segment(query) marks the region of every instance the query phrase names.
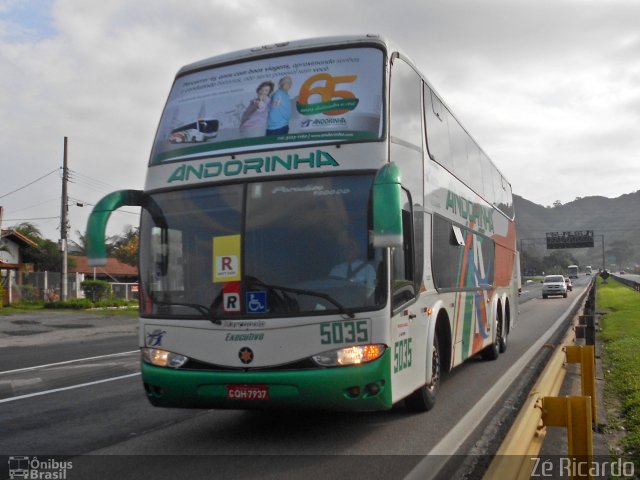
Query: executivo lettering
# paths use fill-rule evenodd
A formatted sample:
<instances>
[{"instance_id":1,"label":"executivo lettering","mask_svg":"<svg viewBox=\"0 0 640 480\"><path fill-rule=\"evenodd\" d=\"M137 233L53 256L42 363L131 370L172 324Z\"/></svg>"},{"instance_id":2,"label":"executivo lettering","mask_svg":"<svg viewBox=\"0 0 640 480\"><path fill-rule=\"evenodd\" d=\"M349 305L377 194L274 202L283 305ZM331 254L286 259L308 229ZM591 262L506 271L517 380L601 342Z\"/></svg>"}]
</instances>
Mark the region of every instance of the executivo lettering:
<instances>
[{"instance_id":1,"label":"executivo lettering","mask_svg":"<svg viewBox=\"0 0 640 480\"><path fill-rule=\"evenodd\" d=\"M225 341L229 342L240 341L260 341L264 339L264 334L260 333L254 333L251 332L247 333L243 333L239 334L227 333L226 338L225 336Z\"/></svg>"}]
</instances>

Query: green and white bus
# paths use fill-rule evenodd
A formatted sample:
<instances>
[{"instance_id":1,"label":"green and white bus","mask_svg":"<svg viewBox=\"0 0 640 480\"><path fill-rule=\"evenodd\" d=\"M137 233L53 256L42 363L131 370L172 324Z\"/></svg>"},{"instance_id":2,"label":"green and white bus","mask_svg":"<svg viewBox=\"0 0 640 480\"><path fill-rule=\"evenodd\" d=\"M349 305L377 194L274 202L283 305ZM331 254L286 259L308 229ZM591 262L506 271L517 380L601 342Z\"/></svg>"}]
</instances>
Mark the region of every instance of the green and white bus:
<instances>
[{"instance_id":1,"label":"green and white bus","mask_svg":"<svg viewBox=\"0 0 640 480\"><path fill-rule=\"evenodd\" d=\"M413 410L431 409L443 374L478 353L491 361L507 348L507 335L516 322L519 279L511 186L459 122L413 63L379 36L371 35L286 42L215 57L182 68L177 74L161 118L150 157L144 190L121 190L106 196L95 206L88 223L88 248L92 266L105 262L104 232L111 212L121 206L141 206L140 241L140 334L142 380L149 400L154 406L189 408L305 408L347 410L384 410L403 400ZM198 121L216 122L216 135L193 142L175 142L175 128Z\"/></svg>"}]
</instances>

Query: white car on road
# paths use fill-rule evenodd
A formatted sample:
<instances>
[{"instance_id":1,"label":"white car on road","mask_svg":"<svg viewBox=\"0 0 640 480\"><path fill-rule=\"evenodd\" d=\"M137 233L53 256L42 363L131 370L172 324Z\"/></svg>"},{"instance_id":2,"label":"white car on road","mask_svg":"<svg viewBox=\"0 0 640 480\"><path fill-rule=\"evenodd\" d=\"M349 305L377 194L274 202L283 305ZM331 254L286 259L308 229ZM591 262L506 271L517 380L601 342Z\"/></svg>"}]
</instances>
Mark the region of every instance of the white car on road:
<instances>
[{"instance_id":1,"label":"white car on road","mask_svg":"<svg viewBox=\"0 0 640 480\"><path fill-rule=\"evenodd\" d=\"M544 277L542 289L542 295L543 299L545 299L552 295L562 295L565 299L567 296L567 286L563 275L548 275Z\"/></svg>"}]
</instances>

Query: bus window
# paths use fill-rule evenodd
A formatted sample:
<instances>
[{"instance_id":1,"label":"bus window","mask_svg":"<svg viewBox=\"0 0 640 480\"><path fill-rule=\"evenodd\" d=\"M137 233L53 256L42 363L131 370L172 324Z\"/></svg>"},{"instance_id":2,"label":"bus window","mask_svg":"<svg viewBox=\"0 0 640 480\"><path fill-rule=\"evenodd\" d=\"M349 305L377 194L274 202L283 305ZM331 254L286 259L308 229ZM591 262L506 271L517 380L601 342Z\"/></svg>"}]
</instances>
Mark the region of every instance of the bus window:
<instances>
[{"instance_id":1,"label":"bus window","mask_svg":"<svg viewBox=\"0 0 640 480\"><path fill-rule=\"evenodd\" d=\"M450 150L449 137L449 130L446 112L440 100L430 88L425 85L424 90L425 113L426 121L427 147L430 157L451 172L454 171Z\"/></svg>"},{"instance_id":2,"label":"bus window","mask_svg":"<svg viewBox=\"0 0 640 480\"><path fill-rule=\"evenodd\" d=\"M412 67L399 58L394 58L391 76L390 115L390 159L396 163L401 171L403 184L411 193L412 197L421 202L423 185L421 180L423 167L422 136L422 107L421 90L422 80Z\"/></svg>"},{"instance_id":3,"label":"bus window","mask_svg":"<svg viewBox=\"0 0 640 480\"><path fill-rule=\"evenodd\" d=\"M421 80L418 74L406 63L399 58L395 58L393 64L391 84L390 128L392 142L402 142L407 146L422 151L421 94L420 90Z\"/></svg>"},{"instance_id":4,"label":"bus window","mask_svg":"<svg viewBox=\"0 0 640 480\"><path fill-rule=\"evenodd\" d=\"M433 219L433 243L432 260L434 279L436 286L439 290L455 290L480 287L488 287L494 283L494 272L492 267L495 261L495 244L493 240L478 234L471 234L469 230L454 224L442 217L435 215Z\"/></svg>"},{"instance_id":5,"label":"bus window","mask_svg":"<svg viewBox=\"0 0 640 480\"><path fill-rule=\"evenodd\" d=\"M489 159L482 151L480 160L482 173L484 196L485 200L490 204L495 204L495 198L496 198L494 186L493 176L493 172L494 168Z\"/></svg>"},{"instance_id":6,"label":"bus window","mask_svg":"<svg viewBox=\"0 0 640 480\"><path fill-rule=\"evenodd\" d=\"M457 175L467 186L472 187L470 180L470 168L467 155L467 134L455 118L445 110L449 121L449 132L451 149L451 153L454 170L453 171L457 172Z\"/></svg>"},{"instance_id":7,"label":"bus window","mask_svg":"<svg viewBox=\"0 0 640 480\"><path fill-rule=\"evenodd\" d=\"M396 309L414 298L416 290L415 286L414 253L413 229L411 201L407 192L403 189L403 209L402 213L403 231L403 248L394 248L392 252L392 275L393 301L392 308Z\"/></svg>"}]
</instances>

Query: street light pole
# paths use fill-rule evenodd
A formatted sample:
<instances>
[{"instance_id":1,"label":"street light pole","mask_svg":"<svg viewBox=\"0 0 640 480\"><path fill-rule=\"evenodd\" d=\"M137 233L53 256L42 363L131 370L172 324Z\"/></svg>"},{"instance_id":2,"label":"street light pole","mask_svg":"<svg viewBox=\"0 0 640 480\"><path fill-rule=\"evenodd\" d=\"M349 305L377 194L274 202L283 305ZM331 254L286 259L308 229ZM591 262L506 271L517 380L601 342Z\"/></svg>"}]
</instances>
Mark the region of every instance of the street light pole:
<instances>
[{"instance_id":1,"label":"street light pole","mask_svg":"<svg viewBox=\"0 0 640 480\"><path fill-rule=\"evenodd\" d=\"M68 273L67 260L67 241L68 219L68 195L67 188L68 176L67 149L68 139L65 135L64 140L63 169L62 184L61 215L61 230L60 251L62 252L61 281L60 300L64 302L67 298L68 289L67 280Z\"/></svg>"}]
</instances>

